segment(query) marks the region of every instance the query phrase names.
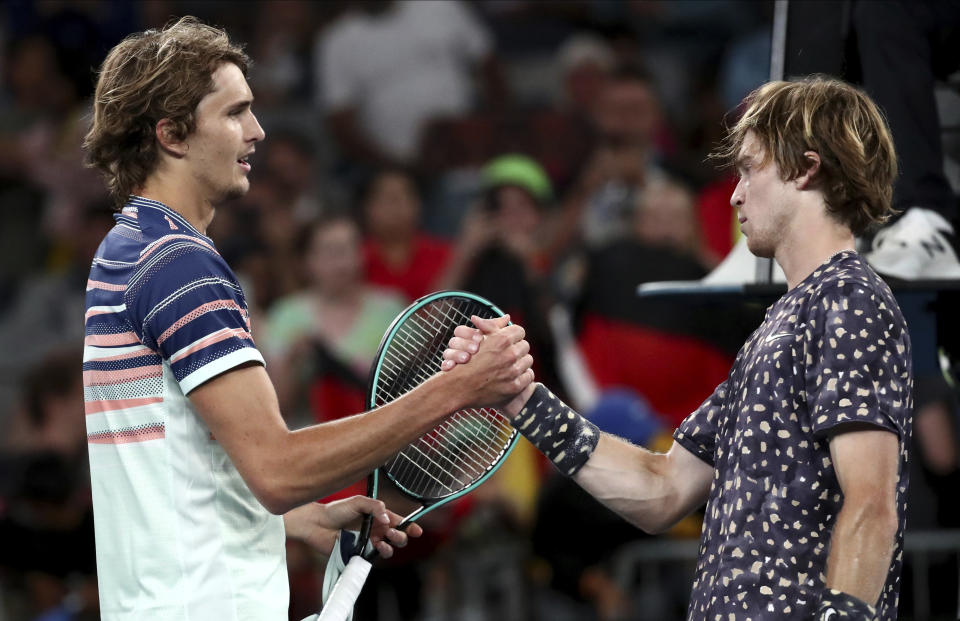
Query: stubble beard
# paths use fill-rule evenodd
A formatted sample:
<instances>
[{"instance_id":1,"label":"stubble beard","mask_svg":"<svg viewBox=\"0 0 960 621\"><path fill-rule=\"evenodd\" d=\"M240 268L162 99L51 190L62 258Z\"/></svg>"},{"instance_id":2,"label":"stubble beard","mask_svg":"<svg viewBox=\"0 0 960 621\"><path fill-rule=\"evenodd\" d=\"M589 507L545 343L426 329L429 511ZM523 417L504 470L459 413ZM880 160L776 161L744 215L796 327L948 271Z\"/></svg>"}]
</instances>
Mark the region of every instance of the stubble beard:
<instances>
[{"instance_id":1,"label":"stubble beard","mask_svg":"<svg viewBox=\"0 0 960 621\"><path fill-rule=\"evenodd\" d=\"M236 183L230 186L223 191L219 199L219 202L228 201L244 197L248 192L250 188L250 184L248 179L245 176L242 181Z\"/></svg>"},{"instance_id":2,"label":"stubble beard","mask_svg":"<svg viewBox=\"0 0 960 621\"><path fill-rule=\"evenodd\" d=\"M769 239L769 235L765 236L759 231L755 231L753 235L747 235L747 246L751 253L760 258L774 258L774 249Z\"/></svg>"},{"instance_id":3,"label":"stubble beard","mask_svg":"<svg viewBox=\"0 0 960 621\"><path fill-rule=\"evenodd\" d=\"M234 187L228 190L227 191L223 199L227 201L241 198L246 195L249 189L249 184L245 187Z\"/></svg>"}]
</instances>

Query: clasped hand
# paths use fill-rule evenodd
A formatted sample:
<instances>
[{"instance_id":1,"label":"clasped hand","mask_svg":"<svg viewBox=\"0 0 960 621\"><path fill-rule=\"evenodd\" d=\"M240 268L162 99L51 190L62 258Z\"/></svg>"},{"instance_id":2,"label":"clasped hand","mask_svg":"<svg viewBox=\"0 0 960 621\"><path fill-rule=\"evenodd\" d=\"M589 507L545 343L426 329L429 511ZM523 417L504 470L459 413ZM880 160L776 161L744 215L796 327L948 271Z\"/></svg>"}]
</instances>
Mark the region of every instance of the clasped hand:
<instances>
[{"instance_id":1,"label":"clasped hand","mask_svg":"<svg viewBox=\"0 0 960 621\"><path fill-rule=\"evenodd\" d=\"M511 330L519 330L520 338L508 346L508 354L513 356L515 360L506 371L514 375L514 380L506 385L506 391L501 402L493 404L501 408L511 417L515 417L535 390L533 363L529 343L523 339L524 333L522 328L516 325L510 325L510 315L505 315L497 318L489 319L472 316L471 321L478 328L462 325L457 327L443 354L442 371L449 372L459 366L468 364L474 356L479 354L484 345L484 341L499 334L504 334L508 339L516 334L506 334Z\"/></svg>"}]
</instances>

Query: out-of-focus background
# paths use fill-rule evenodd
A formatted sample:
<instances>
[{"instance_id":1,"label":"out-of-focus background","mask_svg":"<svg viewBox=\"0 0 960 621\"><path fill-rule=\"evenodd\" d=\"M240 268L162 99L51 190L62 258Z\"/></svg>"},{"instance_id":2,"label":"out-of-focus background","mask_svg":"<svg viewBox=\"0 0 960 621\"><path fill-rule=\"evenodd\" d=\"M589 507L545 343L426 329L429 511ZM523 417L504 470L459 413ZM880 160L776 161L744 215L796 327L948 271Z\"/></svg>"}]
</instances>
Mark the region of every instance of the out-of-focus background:
<instances>
[{"instance_id":1,"label":"out-of-focus background","mask_svg":"<svg viewBox=\"0 0 960 621\"><path fill-rule=\"evenodd\" d=\"M538 376L605 430L655 449L668 447L672 429L724 379L737 349L772 299L735 303L703 297L642 299L635 294L639 282L701 279L732 249L737 233L729 198L735 179L706 158L722 134L724 116L769 76L773 2L736 0L693 1L523 0L396 2L50 0L43 2L7 1L0 10L0 577L0 621L98 619L93 537L80 369L85 281L95 248L112 224L112 208L98 175L82 166L81 140L88 123L95 71L108 50L124 36L190 13L226 29L255 59L249 77L267 139L256 148L248 196L219 208L210 234L245 286L255 333L291 427L329 420L362 410L366 372L387 323L410 301L439 288L462 288L489 297L528 329ZM497 476L472 496L429 516L426 535L372 572L356 620L683 619L700 522L695 515L665 535L650 537L621 521L557 473L524 441ZM955 400L947 391L941 399L945 413L917 433L934 440L918 450L908 526L919 531L958 526ZM954 618L957 600L956 554L932 547L908 555L901 591L902 618ZM317 609L324 561L293 542L288 547L292 620Z\"/></svg>"}]
</instances>

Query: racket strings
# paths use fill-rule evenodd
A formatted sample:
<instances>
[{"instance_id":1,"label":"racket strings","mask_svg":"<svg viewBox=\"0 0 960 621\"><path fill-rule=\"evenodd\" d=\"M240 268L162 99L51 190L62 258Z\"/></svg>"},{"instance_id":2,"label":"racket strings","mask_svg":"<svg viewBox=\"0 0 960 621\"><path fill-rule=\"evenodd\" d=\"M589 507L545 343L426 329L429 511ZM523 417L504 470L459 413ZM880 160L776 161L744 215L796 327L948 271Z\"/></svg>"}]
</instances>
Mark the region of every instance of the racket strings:
<instances>
[{"instance_id":1,"label":"racket strings","mask_svg":"<svg viewBox=\"0 0 960 621\"><path fill-rule=\"evenodd\" d=\"M429 456L436 452L436 461L442 461L449 471L458 470L470 480L474 479L478 470L482 473L492 461L496 461L502 451L492 450L491 441L497 441L494 437L479 438L476 434L476 425L461 423L457 425L447 425L441 433L432 432L397 455L398 458L402 456L409 459L412 452L422 455L425 460L433 464L434 460ZM452 436L457 436L462 442L452 446L447 439ZM438 451L438 446L448 450L453 448L456 453L448 454Z\"/></svg>"},{"instance_id":2,"label":"racket strings","mask_svg":"<svg viewBox=\"0 0 960 621\"><path fill-rule=\"evenodd\" d=\"M444 497L461 490L478 480L498 462L515 432L504 416L492 408L460 410L388 461L384 468L388 475L404 488L423 498ZM467 298L443 298L423 307L410 316L398 329L384 353L375 395L376 406L392 401L439 371L443 352L457 325L468 324L470 316L493 317L497 316L487 307Z\"/></svg>"},{"instance_id":3,"label":"racket strings","mask_svg":"<svg viewBox=\"0 0 960 621\"><path fill-rule=\"evenodd\" d=\"M397 476L410 478L411 468L416 476L410 480L416 486L422 486L424 482L437 481L435 471L446 466L452 476L457 469L464 476L456 478L461 480L463 486L468 485L489 468L489 464L496 461L503 452L501 445L509 439L510 430L505 438L489 429L489 425L479 425L466 419L461 413L453 415L453 424L443 424L441 433L435 430L413 445L408 452L398 456L403 458L406 467L397 471ZM458 440L453 458L440 453L442 464L430 458L430 453L436 453L435 446L445 446L451 448L450 443L444 439L443 435L454 435ZM447 308L442 314L450 321L465 322L465 317L453 317ZM455 483L453 487L441 483L444 490L455 491L460 486ZM496 422L495 415L488 414L482 417L492 423ZM412 459L409 452L416 452L421 459ZM424 466L431 470L417 473L416 469ZM469 472L457 464L462 462L469 466ZM488 445L492 442L496 444L495 450L491 450ZM440 343L445 345L446 339L441 339ZM482 437L478 432L487 431ZM387 467L396 466L395 462ZM482 413L478 410L474 413Z\"/></svg>"},{"instance_id":4,"label":"racket strings","mask_svg":"<svg viewBox=\"0 0 960 621\"><path fill-rule=\"evenodd\" d=\"M438 440L446 435L451 435L465 431L472 433L472 437L465 436L475 441L463 445L464 451L469 450L480 463L496 460L500 453L500 444L503 440L502 435L503 430L496 430L488 426L478 426L473 419L481 418L494 425L498 425L502 423L494 416L484 415L484 410L464 410L469 413L466 417L459 412L451 416L452 423L443 423L439 431L435 430L424 436L431 438L439 436ZM507 435L511 434L513 429L506 428ZM477 432L483 432L483 437L479 436Z\"/></svg>"},{"instance_id":5,"label":"racket strings","mask_svg":"<svg viewBox=\"0 0 960 621\"><path fill-rule=\"evenodd\" d=\"M476 436L477 425L475 419L464 425L449 425L447 433L423 438L400 453L386 466L389 472L392 468L394 476L407 482L405 486L421 491L432 481L437 482L443 489L434 491L434 495L443 490L452 493L469 485L483 475L502 455L512 433L512 429L498 435L489 434L485 437Z\"/></svg>"}]
</instances>

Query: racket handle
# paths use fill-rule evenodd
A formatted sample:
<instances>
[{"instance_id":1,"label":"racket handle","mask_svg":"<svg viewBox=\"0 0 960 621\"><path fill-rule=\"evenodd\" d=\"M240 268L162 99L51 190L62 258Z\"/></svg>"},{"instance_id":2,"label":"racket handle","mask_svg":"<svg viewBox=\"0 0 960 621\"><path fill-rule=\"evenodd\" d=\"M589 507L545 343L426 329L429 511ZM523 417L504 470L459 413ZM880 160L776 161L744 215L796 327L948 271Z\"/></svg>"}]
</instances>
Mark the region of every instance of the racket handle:
<instances>
[{"instance_id":1,"label":"racket handle","mask_svg":"<svg viewBox=\"0 0 960 621\"><path fill-rule=\"evenodd\" d=\"M346 621L350 616L356 601L371 569L371 563L358 555L351 557L339 579L331 592L328 602L323 607L318 617L318 621Z\"/></svg>"},{"instance_id":2,"label":"racket handle","mask_svg":"<svg viewBox=\"0 0 960 621\"><path fill-rule=\"evenodd\" d=\"M405 531L410 525L414 523L414 519L419 515L424 506L419 506L408 515L402 519L400 523L395 528L396 530ZM364 559L371 562L379 558L379 551L373 546L369 546L369 549L360 553Z\"/></svg>"}]
</instances>

